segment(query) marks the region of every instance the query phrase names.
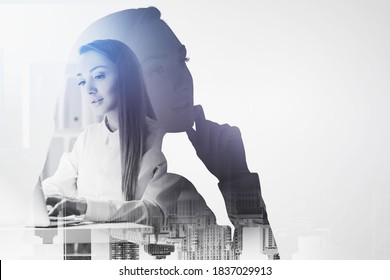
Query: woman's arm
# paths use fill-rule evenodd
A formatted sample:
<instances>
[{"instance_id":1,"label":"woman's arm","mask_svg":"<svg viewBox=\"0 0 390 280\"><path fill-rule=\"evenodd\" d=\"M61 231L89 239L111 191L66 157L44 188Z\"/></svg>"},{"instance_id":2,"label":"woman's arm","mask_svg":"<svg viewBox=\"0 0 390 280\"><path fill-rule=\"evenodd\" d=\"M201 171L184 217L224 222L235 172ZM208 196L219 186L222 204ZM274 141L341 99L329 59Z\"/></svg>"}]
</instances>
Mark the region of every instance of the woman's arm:
<instances>
[{"instance_id":1,"label":"woman's arm","mask_svg":"<svg viewBox=\"0 0 390 280\"><path fill-rule=\"evenodd\" d=\"M176 204L181 191L189 182L181 176L174 174L166 173L165 165L158 167L153 177L148 183L142 196L139 200L127 201L121 201L98 199L87 199L87 207L85 217L88 220L100 222L130 222L146 224L150 224L157 219L164 223L166 218L171 214Z\"/></svg>"},{"instance_id":2,"label":"woman's arm","mask_svg":"<svg viewBox=\"0 0 390 280\"><path fill-rule=\"evenodd\" d=\"M78 137L71 152L69 153L64 153L61 158L57 169L55 173L50 177L46 179L42 182L42 188L44 193L46 197L51 196L69 197L73 197L77 195L77 187L76 183L78 175L79 163L80 155L82 152L85 141L86 131L85 131L78 136Z\"/></svg>"},{"instance_id":3,"label":"woman's arm","mask_svg":"<svg viewBox=\"0 0 390 280\"><path fill-rule=\"evenodd\" d=\"M148 183L142 197L138 200L127 201L113 200L109 200L102 198L63 198L59 203L55 205L50 214L54 216L64 213L64 215L80 215L85 214L85 219L96 222L130 222L144 224L165 223L168 216L172 215L176 208L178 199L182 189L186 189L190 182L183 177L175 174L166 173L166 163L157 169L153 177Z\"/></svg>"}]
</instances>

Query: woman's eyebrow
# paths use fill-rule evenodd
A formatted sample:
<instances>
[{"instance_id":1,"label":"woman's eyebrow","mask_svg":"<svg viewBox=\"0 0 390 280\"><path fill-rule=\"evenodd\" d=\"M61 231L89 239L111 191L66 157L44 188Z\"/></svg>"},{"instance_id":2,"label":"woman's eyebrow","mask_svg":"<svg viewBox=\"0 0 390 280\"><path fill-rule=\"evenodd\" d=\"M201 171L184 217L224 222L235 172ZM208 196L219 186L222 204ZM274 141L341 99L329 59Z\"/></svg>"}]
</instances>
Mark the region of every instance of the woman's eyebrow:
<instances>
[{"instance_id":1,"label":"woman's eyebrow","mask_svg":"<svg viewBox=\"0 0 390 280\"><path fill-rule=\"evenodd\" d=\"M89 72L90 73L99 68L103 68L107 69L107 67L102 65L98 65L100 66L96 66L90 69ZM81 77L84 76L80 73L77 73L76 76L77 77Z\"/></svg>"},{"instance_id":2,"label":"woman's eyebrow","mask_svg":"<svg viewBox=\"0 0 390 280\"><path fill-rule=\"evenodd\" d=\"M89 70L90 73L99 68L108 68L105 66L96 66L94 67Z\"/></svg>"}]
</instances>

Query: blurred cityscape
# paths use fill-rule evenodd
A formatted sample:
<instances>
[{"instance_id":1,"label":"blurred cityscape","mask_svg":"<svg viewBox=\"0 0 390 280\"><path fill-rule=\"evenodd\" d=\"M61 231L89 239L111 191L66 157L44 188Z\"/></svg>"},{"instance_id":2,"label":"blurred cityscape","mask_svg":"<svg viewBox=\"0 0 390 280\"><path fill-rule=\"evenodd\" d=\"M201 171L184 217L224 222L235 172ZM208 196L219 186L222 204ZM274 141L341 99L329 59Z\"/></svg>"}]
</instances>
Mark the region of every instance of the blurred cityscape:
<instances>
[{"instance_id":1,"label":"blurred cityscape","mask_svg":"<svg viewBox=\"0 0 390 280\"><path fill-rule=\"evenodd\" d=\"M250 256L250 258L273 259L279 259L279 255L276 242L266 216L266 211L257 211L258 203L254 209L259 213L250 215L252 216L236 214L235 219L239 220L234 230L227 226L216 225L215 217L203 200L182 199L177 204L173 215L165 222L158 218L154 218L150 221L151 227L140 229L117 229L101 230L107 237L108 247L101 247L99 255L106 255L108 259L140 259L141 254L140 249L156 260L168 258L182 260L239 260L243 252L243 242L248 242L252 250L256 251L257 255ZM87 243L66 243L64 249L66 253L64 259L92 259L92 251L97 250ZM251 200L252 196L244 196ZM243 204L245 199L240 198Z\"/></svg>"}]
</instances>

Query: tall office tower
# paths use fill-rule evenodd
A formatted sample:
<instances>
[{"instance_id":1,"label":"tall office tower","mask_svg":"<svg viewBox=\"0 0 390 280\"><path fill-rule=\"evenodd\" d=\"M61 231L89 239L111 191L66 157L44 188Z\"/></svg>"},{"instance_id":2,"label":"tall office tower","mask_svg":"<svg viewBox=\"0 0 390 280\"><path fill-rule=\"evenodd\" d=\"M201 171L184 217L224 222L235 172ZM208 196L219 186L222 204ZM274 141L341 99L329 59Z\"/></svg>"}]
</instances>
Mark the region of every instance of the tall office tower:
<instances>
[{"instance_id":1,"label":"tall office tower","mask_svg":"<svg viewBox=\"0 0 390 280\"><path fill-rule=\"evenodd\" d=\"M229 227L224 227L216 225L211 225L203 228L196 228L193 226L187 226L187 233L183 240L180 248L179 257L180 259L189 260L226 260L239 259L232 245L231 236L231 231Z\"/></svg>"},{"instance_id":2,"label":"tall office tower","mask_svg":"<svg viewBox=\"0 0 390 280\"><path fill-rule=\"evenodd\" d=\"M184 228L184 232L183 237L179 251L179 259L187 260L190 259L197 259L198 245L198 234L196 230L193 225L185 225Z\"/></svg>"},{"instance_id":3,"label":"tall office tower","mask_svg":"<svg viewBox=\"0 0 390 280\"><path fill-rule=\"evenodd\" d=\"M222 260L232 260L237 259L232 245L231 235L231 231L230 227L224 226L212 225L214 226L209 226L203 229L198 229L200 238L199 241L200 247L199 251L201 254L201 259Z\"/></svg>"},{"instance_id":4,"label":"tall office tower","mask_svg":"<svg viewBox=\"0 0 390 280\"><path fill-rule=\"evenodd\" d=\"M279 259L279 255L277 246L271 229L269 225L261 225L260 228L260 237L262 249L262 253L267 255L269 259Z\"/></svg>"},{"instance_id":5,"label":"tall office tower","mask_svg":"<svg viewBox=\"0 0 390 280\"><path fill-rule=\"evenodd\" d=\"M157 259L164 259L171 254L175 250L174 245L164 244L148 244L144 246L144 250L150 255L155 257Z\"/></svg>"},{"instance_id":6,"label":"tall office tower","mask_svg":"<svg viewBox=\"0 0 390 280\"><path fill-rule=\"evenodd\" d=\"M232 248L234 252L235 258L235 259L239 259L243 249L243 229L242 227L238 227L234 229L233 239L232 244Z\"/></svg>"},{"instance_id":7,"label":"tall office tower","mask_svg":"<svg viewBox=\"0 0 390 280\"><path fill-rule=\"evenodd\" d=\"M111 237L109 242L110 246L110 260L127 260L129 259L134 260L138 260L139 258L139 245L134 243L125 241Z\"/></svg>"},{"instance_id":8,"label":"tall office tower","mask_svg":"<svg viewBox=\"0 0 390 280\"><path fill-rule=\"evenodd\" d=\"M178 255L179 259L201 259L198 249L199 241L199 233L198 229L203 229L208 226L215 224L215 218L213 214L207 206L202 200L194 199L195 196L191 193L182 194L180 198L172 212L169 222L171 229L171 237L178 241L179 241Z\"/></svg>"},{"instance_id":9,"label":"tall office tower","mask_svg":"<svg viewBox=\"0 0 390 280\"><path fill-rule=\"evenodd\" d=\"M266 210L265 205L260 193L260 189L252 189L254 190L244 189L235 190L234 192L228 193L225 197L227 207L230 207L230 218L236 228L249 227L262 227L262 252L267 255L269 259L279 259L279 256L276 242L269 224L268 217Z\"/></svg>"},{"instance_id":10,"label":"tall office tower","mask_svg":"<svg viewBox=\"0 0 390 280\"><path fill-rule=\"evenodd\" d=\"M178 255L179 259L190 260L213 259L238 259L238 255L232 245L231 236L231 231L229 227L223 227L216 225L215 216L202 200L192 199L196 196L190 194L181 196L177 204L169 221L172 231L170 236L176 240L181 239L178 249Z\"/></svg>"}]
</instances>

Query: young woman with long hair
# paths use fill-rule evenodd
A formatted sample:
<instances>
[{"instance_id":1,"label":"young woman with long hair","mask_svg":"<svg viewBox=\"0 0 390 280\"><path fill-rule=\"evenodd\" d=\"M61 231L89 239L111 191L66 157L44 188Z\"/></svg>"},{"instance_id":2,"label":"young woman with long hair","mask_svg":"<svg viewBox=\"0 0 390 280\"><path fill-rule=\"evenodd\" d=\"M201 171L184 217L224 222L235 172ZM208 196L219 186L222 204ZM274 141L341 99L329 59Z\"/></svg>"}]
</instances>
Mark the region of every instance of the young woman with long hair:
<instances>
[{"instance_id":1,"label":"young woman with long hair","mask_svg":"<svg viewBox=\"0 0 390 280\"><path fill-rule=\"evenodd\" d=\"M49 215L85 214L86 219L96 221L127 221L141 223L146 223L150 217L163 217L168 214L173 203L179 195L182 179L166 172L166 162L158 144L158 129L154 128L155 116L147 95L138 61L131 49L121 41L104 39L84 44L79 50L77 81L83 95L91 105L96 113L104 116L102 122L88 126L78 138L71 153L65 153L62 157L58 168L54 175L41 183L49 205L53 206Z\"/></svg>"}]
</instances>

